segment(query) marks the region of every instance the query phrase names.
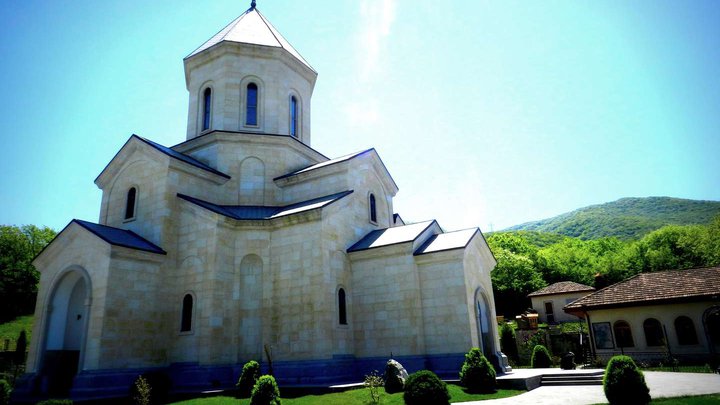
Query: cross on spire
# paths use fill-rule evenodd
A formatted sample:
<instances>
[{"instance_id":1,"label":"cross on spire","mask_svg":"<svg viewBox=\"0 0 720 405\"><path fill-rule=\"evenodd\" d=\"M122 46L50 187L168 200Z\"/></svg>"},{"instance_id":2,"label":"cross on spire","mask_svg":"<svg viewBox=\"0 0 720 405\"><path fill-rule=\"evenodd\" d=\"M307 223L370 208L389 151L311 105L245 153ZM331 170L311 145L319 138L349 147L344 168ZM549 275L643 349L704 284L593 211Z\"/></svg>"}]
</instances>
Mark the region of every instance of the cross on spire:
<instances>
[{"instance_id":1,"label":"cross on spire","mask_svg":"<svg viewBox=\"0 0 720 405\"><path fill-rule=\"evenodd\" d=\"M251 5L250 9L252 10L256 8L256 1L254 0L251 1Z\"/></svg>"}]
</instances>

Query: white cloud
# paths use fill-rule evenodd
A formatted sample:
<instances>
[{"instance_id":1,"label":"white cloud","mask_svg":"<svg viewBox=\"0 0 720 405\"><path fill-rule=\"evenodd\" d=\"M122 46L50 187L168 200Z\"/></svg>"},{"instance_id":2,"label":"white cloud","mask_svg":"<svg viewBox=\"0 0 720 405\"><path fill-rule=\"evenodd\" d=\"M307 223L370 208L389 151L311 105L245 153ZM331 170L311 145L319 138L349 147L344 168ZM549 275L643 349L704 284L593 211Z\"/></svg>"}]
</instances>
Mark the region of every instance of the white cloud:
<instances>
[{"instance_id":1,"label":"white cloud","mask_svg":"<svg viewBox=\"0 0 720 405\"><path fill-rule=\"evenodd\" d=\"M360 78L364 81L370 80L374 74L378 73L380 66L380 55L387 38L390 34L395 19L396 11L396 0L362 0L360 4L360 12L361 18L358 33L358 39L361 50L359 67L361 67Z\"/></svg>"}]
</instances>

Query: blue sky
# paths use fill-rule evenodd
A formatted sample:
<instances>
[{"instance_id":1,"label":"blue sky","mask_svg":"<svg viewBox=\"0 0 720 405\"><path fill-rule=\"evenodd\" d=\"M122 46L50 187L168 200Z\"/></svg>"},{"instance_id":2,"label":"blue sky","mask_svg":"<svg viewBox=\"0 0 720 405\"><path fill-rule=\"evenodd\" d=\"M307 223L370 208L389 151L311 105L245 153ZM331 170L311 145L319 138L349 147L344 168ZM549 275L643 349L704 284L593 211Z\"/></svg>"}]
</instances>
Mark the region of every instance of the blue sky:
<instances>
[{"instance_id":1,"label":"blue sky","mask_svg":"<svg viewBox=\"0 0 720 405\"><path fill-rule=\"evenodd\" d=\"M446 230L479 226L485 231L552 216L580 207L631 196L660 196L720 200L720 22L720 1L511 2L403 0L319 1L258 0L258 7L319 73L312 104L312 147L331 157L375 146L400 188L394 207L407 221L437 219ZM185 86L182 59L246 9L250 1L95 1L51 2L5 2L0 18L0 72L4 96L0 98L0 224L45 224L59 230L73 218L98 221L101 193L92 182L133 132L169 146L185 141L188 96Z\"/></svg>"}]
</instances>

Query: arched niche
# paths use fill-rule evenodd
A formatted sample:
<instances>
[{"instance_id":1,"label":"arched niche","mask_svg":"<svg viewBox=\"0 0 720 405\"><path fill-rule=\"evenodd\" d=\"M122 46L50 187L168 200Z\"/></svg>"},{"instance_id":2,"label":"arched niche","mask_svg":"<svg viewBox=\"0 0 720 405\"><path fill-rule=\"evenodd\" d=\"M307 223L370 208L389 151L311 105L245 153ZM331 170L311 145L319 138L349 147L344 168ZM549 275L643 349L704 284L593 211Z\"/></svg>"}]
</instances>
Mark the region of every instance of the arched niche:
<instances>
[{"instance_id":1,"label":"arched niche","mask_svg":"<svg viewBox=\"0 0 720 405\"><path fill-rule=\"evenodd\" d=\"M241 162L240 169L240 181L238 193L239 197L239 204L244 205L261 205L264 203L265 187L265 165L263 161L255 157L248 157Z\"/></svg>"}]
</instances>

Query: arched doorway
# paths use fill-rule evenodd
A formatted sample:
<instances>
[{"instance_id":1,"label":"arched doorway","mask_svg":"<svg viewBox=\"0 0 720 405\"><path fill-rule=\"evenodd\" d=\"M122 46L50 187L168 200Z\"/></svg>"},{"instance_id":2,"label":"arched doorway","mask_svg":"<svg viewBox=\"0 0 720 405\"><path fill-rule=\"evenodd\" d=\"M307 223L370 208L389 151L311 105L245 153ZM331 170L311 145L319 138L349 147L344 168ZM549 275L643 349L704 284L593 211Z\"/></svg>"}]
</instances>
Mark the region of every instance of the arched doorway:
<instances>
[{"instance_id":1,"label":"arched doorway","mask_svg":"<svg viewBox=\"0 0 720 405\"><path fill-rule=\"evenodd\" d=\"M716 356L720 356L720 306L714 306L705 311L703 317L703 321L707 337L710 352Z\"/></svg>"},{"instance_id":2,"label":"arched doorway","mask_svg":"<svg viewBox=\"0 0 720 405\"><path fill-rule=\"evenodd\" d=\"M43 380L43 390L52 395L66 395L71 388L74 377L77 373L82 360L88 321L91 290L88 275L83 270L71 270L62 275L52 291L47 309L47 322L45 338L45 348L42 363L41 373Z\"/></svg>"},{"instance_id":3,"label":"arched doorway","mask_svg":"<svg viewBox=\"0 0 720 405\"><path fill-rule=\"evenodd\" d=\"M491 311L486 297L482 290L478 289L475 294L476 312L476 316L478 328L478 334L479 346L485 355L492 363L495 359L495 355L494 332L492 328L493 322Z\"/></svg>"}]
</instances>

